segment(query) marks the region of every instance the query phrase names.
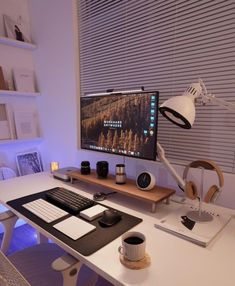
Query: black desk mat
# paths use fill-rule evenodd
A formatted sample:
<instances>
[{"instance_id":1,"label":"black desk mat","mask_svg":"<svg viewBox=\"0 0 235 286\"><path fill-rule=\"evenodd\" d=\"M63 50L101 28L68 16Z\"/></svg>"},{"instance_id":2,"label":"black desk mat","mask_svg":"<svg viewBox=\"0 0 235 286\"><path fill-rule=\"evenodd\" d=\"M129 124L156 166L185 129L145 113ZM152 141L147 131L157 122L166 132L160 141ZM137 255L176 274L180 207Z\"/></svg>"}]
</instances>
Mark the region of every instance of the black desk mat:
<instances>
[{"instance_id":1,"label":"black desk mat","mask_svg":"<svg viewBox=\"0 0 235 286\"><path fill-rule=\"evenodd\" d=\"M91 222L87 221L93 225L97 228L95 230L76 240L73 240L59 231L54 228L53 225L67 218L71 215L55 221L51 223L47 223L32 213L22 206L24 204L40 198L45 198L45 193L48 191L44 191L39 193L27 196L14 200L6 202L7 204L20 213L29 219L66 244L83 255L87 256L93 253L109 243L142 221L142 219L120 211L118 210L122 216L122 219L116 224L110 227L101 227L98 222L100 217L95 219ZM76 216L86 221L82 217Z\"/></svg>"}]
</instances>

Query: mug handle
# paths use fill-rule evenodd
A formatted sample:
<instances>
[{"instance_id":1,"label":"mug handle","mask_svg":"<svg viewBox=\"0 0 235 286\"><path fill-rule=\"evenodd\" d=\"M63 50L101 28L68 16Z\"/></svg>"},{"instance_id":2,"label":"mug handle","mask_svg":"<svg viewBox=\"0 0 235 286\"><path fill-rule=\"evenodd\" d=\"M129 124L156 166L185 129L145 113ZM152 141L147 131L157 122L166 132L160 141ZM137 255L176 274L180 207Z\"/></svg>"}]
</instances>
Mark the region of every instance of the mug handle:
<instances>
[{"instance_id":1,"label":"mug handle","mask_svg":"<svg viewBox=\"0 0 235 286\"><path fill-rule=\"evenodd\" d=\"M123 248L122 246L119 246L118 251L121 255L124 255Z\"/></svg>"}]
</instances>

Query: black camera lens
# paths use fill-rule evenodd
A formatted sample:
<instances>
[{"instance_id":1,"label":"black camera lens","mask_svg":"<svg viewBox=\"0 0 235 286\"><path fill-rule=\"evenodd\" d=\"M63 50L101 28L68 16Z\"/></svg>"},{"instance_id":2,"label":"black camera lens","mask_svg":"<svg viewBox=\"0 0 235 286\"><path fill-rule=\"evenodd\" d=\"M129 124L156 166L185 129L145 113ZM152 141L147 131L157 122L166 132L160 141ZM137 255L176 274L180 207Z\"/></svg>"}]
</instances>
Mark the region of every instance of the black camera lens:
<instances>
[{"instance_id":1,"label":"black camera lens","mask_svg":"<svg viewBox=\"0 0 235 286\"><path fill-rule=\"evenodd\" d=\"M88 161L82 161L81 164L81 174L86 175L90 174L91 170L90 169L90 162Z\"/></svg>"},{"instance_id":2,"label":"black camera lens","mask_svg":"<svg viewBox=\"0 0 235 286\"><path fill-rule=\"evenodd\" d=\"M88 161L82 161L81 164L81 166L90 166L90 162Z\"/></svg>"},{"instance_id":3,"label":"black camera lens","mask_svg":"<svg viewBox=\"0 0 235 286\"><path fill-rule=\"evenodd\" d=\"M107 161L98 161L96 165L96 171L99 178L106 178L108 174L109 169L109 165Z\"/></svg>"}]
</instances>

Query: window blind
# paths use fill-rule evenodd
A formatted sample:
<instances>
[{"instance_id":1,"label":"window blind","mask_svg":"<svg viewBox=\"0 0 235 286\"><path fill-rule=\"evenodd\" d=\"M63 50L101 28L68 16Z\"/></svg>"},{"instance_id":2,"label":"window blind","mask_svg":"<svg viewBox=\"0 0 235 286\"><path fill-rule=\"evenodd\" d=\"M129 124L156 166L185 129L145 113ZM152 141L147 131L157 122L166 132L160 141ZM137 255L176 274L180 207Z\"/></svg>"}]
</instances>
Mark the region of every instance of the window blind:
<instances>
[{"instance_id":1,"label":"window blind","mask_svg":"<svg viewBox=\"0 0 235 286\"><path fill-rule=\"evenodd\" d=\"M158 90L160 94L160 104L170 97L182 94L187 87L193 82L197 82L198 78L202 78L208 90L217 97L231 102L235 102L235 1L229 0L180 0L176 1L170 0L131 0L78 0L80 55L80 70L81 94L104 91L111 88L118 90L130 89L144 86L145 90ZM235 113L211 103L204 106L197 106L196 111L197 115L193 129L185 130L173 125L159 114L158 135L158 140L165 150L167 158L173 163L185 165L194 160L201 159L212 159L226 172L235 172Z\"/></svg>"}]
</instances>

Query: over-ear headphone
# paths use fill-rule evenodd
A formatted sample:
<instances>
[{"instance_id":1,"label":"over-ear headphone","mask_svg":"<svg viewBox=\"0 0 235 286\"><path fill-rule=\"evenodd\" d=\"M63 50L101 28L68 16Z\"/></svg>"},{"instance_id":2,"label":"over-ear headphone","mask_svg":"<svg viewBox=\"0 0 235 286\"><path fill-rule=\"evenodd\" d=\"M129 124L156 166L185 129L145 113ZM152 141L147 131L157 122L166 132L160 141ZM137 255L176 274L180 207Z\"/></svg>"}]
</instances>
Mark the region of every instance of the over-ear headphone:
<instances>
[{"instance_id":1,"label":"over-ear headphone","mask_svg":"<svg viewBox=\"0 0 235 286\"><path fill-rule=\"evenodd\" d=\"M187 175L190 168L196 168L201 167L208 170L215 170L218 176L219 182L219 186L215 185L212 185L207 192L205 196L204 201L208 203L212 201L218 193L223 186L224 184L224 180L223 173L215 162L208 160L197 160L190 163L190 164L186 166L184 171L183 174L183 178L186 182L186 189L185 187L186 196L190 198L191 199L196 199L198 196L197 188L194 182L192 181L186 181Z\"/></svg>"}]
</instances>

